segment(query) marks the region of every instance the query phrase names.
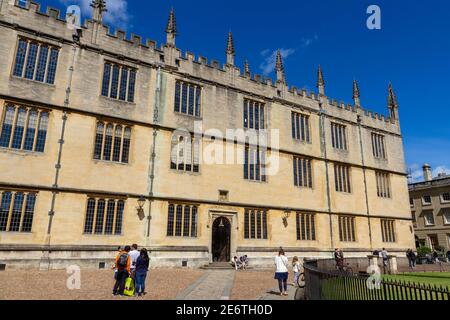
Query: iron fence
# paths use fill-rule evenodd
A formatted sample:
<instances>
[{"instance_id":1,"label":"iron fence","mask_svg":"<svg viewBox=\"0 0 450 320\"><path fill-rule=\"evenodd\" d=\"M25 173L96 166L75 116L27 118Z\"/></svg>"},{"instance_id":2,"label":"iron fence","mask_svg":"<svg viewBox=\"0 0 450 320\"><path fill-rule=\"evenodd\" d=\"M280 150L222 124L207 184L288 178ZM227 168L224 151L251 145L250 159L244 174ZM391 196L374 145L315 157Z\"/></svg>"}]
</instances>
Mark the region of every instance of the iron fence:
<instances>
[{"instance_id":1,"label":"iron fence","mask_svg":"<svg viewBox=\"0 0 450 320\"><path fill-rule=\"evenodd\" d=\"M306 284L305 291L305 297L309 300L409 300L433 300L446 301L450 300L450 291L447 286L437 285L428 285L396 280L378 278L361 273L353 274L348 272L344 272L329 270L320 270L317 266L317 261L310 261L305 263L305 280Z\"/></svg>"}]
</instances>

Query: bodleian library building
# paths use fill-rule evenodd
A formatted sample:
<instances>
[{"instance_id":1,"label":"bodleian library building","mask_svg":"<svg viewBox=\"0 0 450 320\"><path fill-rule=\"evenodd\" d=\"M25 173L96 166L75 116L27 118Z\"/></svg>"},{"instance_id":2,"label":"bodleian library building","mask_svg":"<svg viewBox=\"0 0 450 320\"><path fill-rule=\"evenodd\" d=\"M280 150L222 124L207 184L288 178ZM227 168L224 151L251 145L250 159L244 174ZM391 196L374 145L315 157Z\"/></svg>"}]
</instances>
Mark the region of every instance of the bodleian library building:
<instances>
[{"instance_id":1,"label":"bodleian library building","mask_svg":"<svg viewBox=\"0 0 450 320\"><path fill-rule=\"evenodd\" d=\"M5 268L57 269L72 265L97 268L110 264L119 246L135 243L150 250L152 267L201 267L213 262L229 262L233 256L247 255L254 266L271 265L276 251L282 246L290 257L331 258L335 248L341 248L348 257L364 257L376 249L386 248L392 254L401 254L415 246L397 101L392 85L387 90L387 116L372 112L361 107L358 83L353 82L353 104L346 104L327 97L322 68L318 68L317 93L288 85L280 51L276 58L276 80L252 73L248 61L240 68L235 65L235 50L231 32L225 45L226 64L187 52L182 53L175 43L177 32L175 13L171 10L166 28L166 43L162 44L117 30L112 34L102 19L108 4L103 0L92 0L92 18L77 27L70 12L63 17L57 8L44 9L36 2L0 0L0 264Z\"/></svg>"}]
</instances>

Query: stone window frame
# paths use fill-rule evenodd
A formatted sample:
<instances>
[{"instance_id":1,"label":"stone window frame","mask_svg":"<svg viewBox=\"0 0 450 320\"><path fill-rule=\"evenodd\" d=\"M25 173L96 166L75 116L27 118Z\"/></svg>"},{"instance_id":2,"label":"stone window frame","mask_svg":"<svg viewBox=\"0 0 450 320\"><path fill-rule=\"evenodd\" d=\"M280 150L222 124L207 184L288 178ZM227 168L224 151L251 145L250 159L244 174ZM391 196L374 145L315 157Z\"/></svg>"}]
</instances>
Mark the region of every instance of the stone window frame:
<instances>
[{"instance_id":1,"label":"stone window frame","mask_svg":"<svg viewBox=\"0 0 450 320\"><path fill-rule=\"evenodd\" d=\"M339 238L341 242L351 242L356 243L357 241L356 226L356 217L352 216L345 215L341 215L339 216L338 216Z\"/></svg>"},{"instance_id":2,"label":"stone window frame","mask_svg":"<svg viewBox=\"0 0 450 320\"><path fill-rule=\"evenodd\" d=\"M267 150L258 146L248 145L244 145L244 161L243 165L244 173L244 180L251 182L260 183L268 183L268 177L266 174L266 168Z\"/></svg>"},{"instance_id":3,"label":"stone window frame","mask_svg":"<svg viewBox=\"0 0 450 320\"><path fill-rule=\"evenodd\" d=\"M426 195L422 196L422 205L425 206L431 206L432 204L432 197L429 195ZM430 201L428 202L424 199L429 197L430 199Z\"/></svg>"},{"instance_id":4,"label":"stone window frame","mask_svg":"<svg viewBox=\"0 0 450 320\"><path fill-rule=\"evenodd\" d=\"M382 237L382 242L387 243L395 243L397 242L396 231L396 227L395 220L391 219L381 219L380 222Z\"/></svg>"},{"instance_id":5,"label":"stone window frame","mask_svg":"<svg viewBox=\"0 0 450 320\"><path fill-rule=\"evenodd\" d=\"M133 131L133 126L122 122L115 122L97 118L95 127L93 155L93 160L97 161L120 164L125 165L129 165L131 161L131 143ZM121 128L120 143L120 149L119 154L116 153L118 139L117 134L117 129ZM108 129L112 127L111 135L107 135ZM100 125L103 126L102 132L100 134L99 131ZM109 156L105 158L106 154L105 151L108 151ZM118 155L118 160L113 160L117 158L114 157ZM111 136L111 140L106 141Z\"/></svg>"},{"instance_id":6,"label":"stone window frame","mask_svg":"<svg viewBox=\"0 0 450 320\"><path fill-rule=\"evenodd\" d=\"M450 192L447 192L443 193L440 195L441 203L450 203Z\"/></svg>"},{"instance_id":7,"label":"stone window frame","mask_svg":"<svg viewBox=\"0 0 450 320\"><path fill-rule=\"evenodd\" d=\"M294 186L301 188L313 189L314 184L313 165L313 161L311 158L300 156L293 156L293 166ZM306 176L304 175L306 171Z\"/></svg>"},{"instance_id":8,"label":"stone window frame","mask_svg":"<svg viewBox=\"0 0 450 320\"><path fill-rule=\"evenodd\" d=\"M123 236L124 225L126 210L126 205L127 199L125 198L105 196L92 195L87 197L83 225L83 235L90 236ZM114 203L113 213L112 221L111 218L110 203ZM102 204L102 212L98 209L100 208L99 204ZM101 224L97 222L100 216L101 220Z\"/></svg>"},{"instance_id":9,"label":"stone window frame","mask_svg":"<svg viewBox=\"0 0 450 320\"><path fill-rule=\"evenodd\" d=\"M392 192L390 174L386 172L380 171L376 171L375 174L377 190L377 195L379 198L390 199L392 198Z\"/></svg>"},{"instance_id":10,"label":"stone window frame","mask_svg":"<svg viewBox=\"0 0 450 320\"><path fill-rule=\"evenodd\" d=\"M131 104L135 104L137 93L138 88L137 84L138 76L138 67L125 64L121 62L114 61L111 59L105 59L103 62L103 67L101 75L100 88L100 97L113 100L118 102ZM127 72L127 80L125 86L125 96L122 100L121 96L121 92L123 83L123 72L125 69ZM117 88L114 87L115 97L113 94L113 84L115 85L115 81L113 82L114 77L113 72L115 67L119 68L118 69L117 82ZM107 71L107 66L109 66L108 79L108 84L105 83ZM132 94L129 94L131 90Z\"/></svg>"},{"instance_id":11,"label":"stone window frame","mask_svg":"<svg viewBox=\"0 0 450 320\"><path fill-rule=\"evenodd\" d=\"M431 211L427 211L423 213L424 223L424 225L428 227L430 226L434 226L436 225L436 221L434 215L435 214ZM433 220L432 221L427 219L427 217L429 217Z\"/></svg>"},{"instance_id":12,"label":"stone window frame","mask_svg":"<svg viewBox=\"0 0 450 320\"><path fill-rule=\"evenodd\" d=\"M267 104L263 101L258 100L250 98L244 97L243 100L243 126L244 130L254 130L258 131L261 130L268 130L268 119Z\"/></svg>"},{"instance_id":13,"label":"stone window frame","mask_svg":"<svg viewBox=\"0 0 450 320\"><path fill-rule=\"evenodd\" d=\"M334 175L335 191L340 193L351 194L353 193L351 174L351 166L337 163L334 163Z\"/></svg>"},{"instance_id":14,"label":"stone window frame","mask_svg":"<svg viewBox=\"0 0 450 320\"><path fill-rule=\"evenodd\" d=\"M186 203L182 203L170 202L167 208L168 213L166 226L167 226L166 232L166 236L170 238L174 238L195 239L199 237L198 231L199 217L199 205ZM186 219L188 213L189 214L189 220ZM189 208L189 212L185 210ZM182 210L177 210L180 208Z\"/></svg>"},{"instance_id":15,"label":"stone window frame","mask_svg":"<svg viewBox=\"0 0 450 320\"><path fill-rule=\"evenodd\" d=\"M372 149L373 155L375 159L386 160L387 160L387 156L385 139L385 135L384 135L374 132L371 133Z\"/></svg>"},{"instance_id":16,"label":"stone window frame","mask_svg":"<svg viewBox=\"0 0 450 320\"><path fill-rule=\"evenodd\" d=\"M204 89L203 85L197 83L186 81L182 79L175 79L174 96L174 113L198 119L201 119L203 112L203 93ZM186 86L186 97L184 97L184 89ZM191 98L192 94L193 96L192 101ZM185 113L183 110L185 107ZM192 113L190 112L192 109Z\"/></svg>"},{"instance_id":17,"label":"stone window frame","mask_svg":"<svg viewBox=\"0 0 450 320\"><path fill-rule=\"evenodd\" d=\"M18 35L18 38L14 53L13 65L11 69L11 76L16 78L34 82L51 86L55 86L56 76L60 59L60 54L62 50L61 46L51 42L34 39L23 35ZM35 56L35 60L33 63L33 73L31 77L27 77L27 68L30 63L29 58L31 44L37 45ZM47 55L45 59L45 69L41 80L37 79L39 67L41 63L41 58L42 48L47 48ZM26 42L25 52L20 68L18 64L20 46L22 41Z\"/></svg>"},{"instance_id":18,"label":"stone window frame","mask_svg":"<svg viewBox=\"0 0 450 320\"><path fill-rule=\"evenodd\" d=\"M171 139L170 158L170 169L179 172L185 172L195 174L201 174L200 168L201 169L200 163L201 161L202 138L187 132L182 132L184 133L173 134ZM182 152L182 156L180 156L180 152Z\"/></svg>"},{"instance_id":19,"label":"stone window frame","mask_svg":"<svg viewBox=\"0 0 450 320\"><path fill-rule=\"evenodd\" d=\"M20 104L10 101L5 101L4 106L1 112L0 133L0 148L25 152L40 154L44 154L49 130L49 126L51 122L51 110L49 109L26 104ZM25 116L23 119L23 126L18 126L19 117L22 110L25 110ZM10 110L14 107L14 113L13 117L7 119L8 113L8 109ZM32 114L36 115L35 121L32 127L30 127ZM5 125L7 121L12 123L7 124L11 126L9 130L5 131ZM17 141L16 136L20 136L20 142ZM14 145L19 142L20 146ZM8 141L3 141L3 139L8 139ZM5 135L9 135L9 137L3 136Z\"/></svg>"},{"instance_id":20,"label":"stone window frame","mask_svg":"<svg viewBox=\"0 0 450 320\"><path fill-rule=\"evenodd\" d=\"M443 209L443 215L442 213L443 219L443 224L446 225L450 225L450 210Z\"/></svg>"},{"instance_id":21,"label":"stone window frame","mask_svg":"<svg viewBox=\"0 0 450 320\"><path fill-rule=\"evenodd\" d=\"M265 209L255 208L245 208L244 213L244 239L247 240L264 240L264 241L269 239L268 230L269 211Z\"/></svg>"},{"instance_id":22,"label":"stone window frame","mask_svg":"<svg viewBox=\"0 0 450 320\"><path fill-rule=\"evenodd\" d=\"M310 144L312 143L311 124L310 115L305 114L297 111L291 111L291 120L292 134L292 138L296 141L298 141Z\"/></svg>"},{"instance_id":23,"label":"stone window frame","mask_svg":"<svg viewBox=\"0 0 450 320\"><path fill-rule=\"evenodd\" d=\"M331 133L331 137L332 147L337 150L344 151L349 151L349 145L348 134L347 132L348 126L337 122L331 121L330 123Z\"/></svg>"},{"instance_id":24,"label":"stone window frame","mask_svg":"<svg viewBox=\"0 0 450 320\"><path fill-rule=\"evenodd\" d=\"M10 190L2 189L0 192L0 233L18 233L23 234L32 233L33 227L33 223L36 213L35 213L39 192L31 190ZM21 195L22 199L17 203L18 195Z\"/></svg>"},{"instance_id":25,"label":"stone window frame","mask_svg":"<svg viewBox=\"0 0 450 320\"><path fill-rule=\"evenodd\" d=\"M317 241L317 223L316 214L312 213L308 213L296 212L296 229L297 241Z\"/></svg>"}]
</instances>

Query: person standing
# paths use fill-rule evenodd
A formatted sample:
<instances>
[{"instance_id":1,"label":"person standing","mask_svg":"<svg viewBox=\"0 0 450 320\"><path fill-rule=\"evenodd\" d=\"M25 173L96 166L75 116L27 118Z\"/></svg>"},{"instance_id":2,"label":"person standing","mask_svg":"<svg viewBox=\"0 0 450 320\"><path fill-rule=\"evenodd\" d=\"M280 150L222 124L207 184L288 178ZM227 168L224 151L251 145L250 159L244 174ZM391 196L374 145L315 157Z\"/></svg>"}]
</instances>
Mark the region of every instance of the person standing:
<instances>
[{"instance_id":1,"label":"person standing","mask_svg":"<svg viewBox=\"0 0 450 320\"><path fill-rule=\"evenodd\" d=\"M131 249L130 246L126 246L115 258L115 265L117 269L117 273L116 280L113 290L113 295L123 295L125 287L125 282L131 273L130 266L131 265L129 253Z\"/></svg>"},{"instance_id":2,"label":"person standing","mask_svg":"<svg viewBox=\"0 0 450 320\"><path fill-rule=\"evenodd\" d=\"M140 256L140 252L138 250L138 246L137 244L133 244L131 247L131 250L129 254L130 256L131 267L130 265L131 272L131 276L132 276L134 280L135 278L136 262L139 256Z\"/></svg>"},{"instance_id":3,"label":"person standing","mask_svg":"<svg viewBox=\"0 0 450 320\"><path fill-rule=\"evenodd\" d=\"M336 268L339 270L343 270L344 264L344 256L343 251L337 248L336 247L334 255L336 264Z\"/></svg>"},{"instance_id":4,"label":"person standing","mask_svg":"<svg viewBox=\"0 0 450 320\"><path fill-rule=\"evenodd\" d=\"M280 291L280 295L288 296L287 289L287 282L289 273L288 270L288 266L289 262L287 257L285 256L285 252L281 247L278 254L279 255L275 257L275 264L276 268L275 275L275 279L278 280L279 289Z\"/></svg>"},{"instance_id":5,"label":"person standing","mask_svg":"<svg viewBox=\"0 0 450 320\"><path fill-rule=\"evenodd\" d=\"M135 272L136 272L135 276L136 286L136 294L138 297L142 296L146 294L145 289L145 283L149 267L149 261L150 261L147 250L144 247L140 252L140 256L137 258Z\"/></svg>"},{"instance_id":6,"label":"person standing","mask_svg":"<svg viewBox=\"0 0 450 320\"><path fill-rule=\"evenodd\" d=\"M389 266L388 265L389 258L387 250L384 247L381 252L381 254L383 261L383 266L385 267Z\"/></svg>"},{"instance_id":7,"label":"person standing","mask_svg":"<svg viewBox=\"0 0 450 320\"><path fill-rule=\"evenodd\" d=\"M299 260L297 256L296 255L293 259L293 263L292 261L293 267L294 277L293 286L297 286L298 282L298 280L300 273L300 264Z\"/></svg>"}]
</instances>

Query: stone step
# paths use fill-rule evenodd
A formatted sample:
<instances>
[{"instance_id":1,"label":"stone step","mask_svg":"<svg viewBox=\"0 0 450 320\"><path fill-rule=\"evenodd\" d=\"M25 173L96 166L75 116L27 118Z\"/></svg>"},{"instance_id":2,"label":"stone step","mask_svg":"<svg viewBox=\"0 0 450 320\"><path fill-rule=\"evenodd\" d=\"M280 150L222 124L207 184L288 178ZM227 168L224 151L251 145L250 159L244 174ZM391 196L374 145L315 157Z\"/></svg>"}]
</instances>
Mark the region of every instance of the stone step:
<instances>
[{"instance_id":1,"label":"stone step","mask_svg":"<svg viewBox=\"0 0 450 320\"><path fill-rule=\"evenodd\" d=\"M214 262L216 263L211 263L200 268L200 269L207 270L234 270L234 267L230 264L232 263L222 262ZM247 267L247 270L251 269L255 269L252 267Z\"/></svg>"},{"instance_id":2,"label":"stone step","mask_svg":"<svg viewBox=\"0 0 450 320\"><path fill-rule=\"evenodd\" d=\"M214 262L216 263L211 263L202 267L201 268L201 269L210 270L228 270L233 269L232 265L230 263L224 262Z\"/></svg>"}]
</instances>

